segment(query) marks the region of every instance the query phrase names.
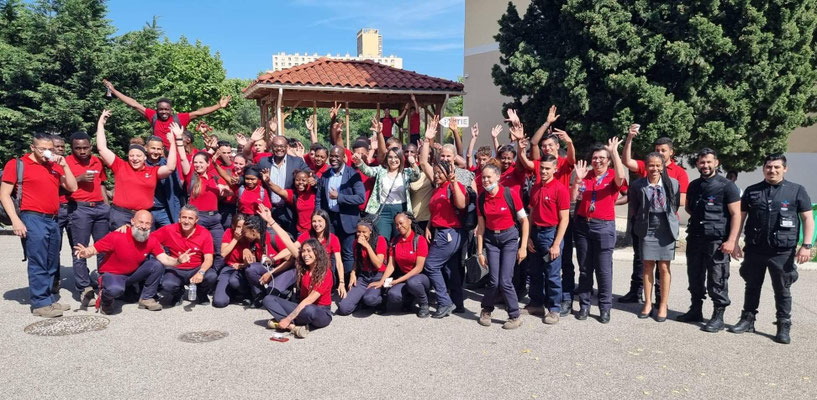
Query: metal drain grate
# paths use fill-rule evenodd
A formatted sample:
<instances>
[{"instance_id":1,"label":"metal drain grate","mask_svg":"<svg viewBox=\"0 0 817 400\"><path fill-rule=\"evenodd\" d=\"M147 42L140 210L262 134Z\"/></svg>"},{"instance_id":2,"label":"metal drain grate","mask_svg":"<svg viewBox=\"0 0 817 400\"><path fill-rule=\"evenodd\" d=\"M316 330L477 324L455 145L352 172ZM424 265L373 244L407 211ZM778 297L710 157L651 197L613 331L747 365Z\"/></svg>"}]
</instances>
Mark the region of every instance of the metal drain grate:
<instances>
[{"instance_id":1,"label":"metal drain grate","mask_svg":"<svg viewBox=\"0 0 817 400\"><path fill-rule=\"evenodd\" d=\"M180 341L190 343L203 343L210 342L222 339L228 336L227 332L211 330L209 331L202 331L188 332L181 335L178 338Z\"/></svg>"},{"instance_id":2,"label":"metal drain grate","mask_svg":"<svg viewBox=\"0 0 817 400\"><path fill-rule=\"evenodd\" d=\"M24 332L29 334L41 336L64 336L78 334L93 331L99 331L105 329L110 322L108 318L97 316L67 316L65 317L43 320L29 325L24 328Z\"/></svg>"}]
</instances>

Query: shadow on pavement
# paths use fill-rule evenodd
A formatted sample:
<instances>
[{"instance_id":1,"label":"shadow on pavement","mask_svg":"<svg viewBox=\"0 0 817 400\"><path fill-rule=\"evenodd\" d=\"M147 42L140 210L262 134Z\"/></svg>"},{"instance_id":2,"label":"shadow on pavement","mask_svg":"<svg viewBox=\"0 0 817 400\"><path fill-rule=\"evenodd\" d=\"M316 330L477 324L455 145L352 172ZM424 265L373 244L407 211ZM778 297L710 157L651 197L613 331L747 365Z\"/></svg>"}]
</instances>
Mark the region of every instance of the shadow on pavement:
<instances>
[{"instance_id":1,"label":"shadow on pavement","mask_svg":"<svg viewBox=\"0 0 817 400\"><path fill-rule=\"evenodd\" d=\"M5 300L9 300L18 302L20 304L26 305L30 304L29 301L29 291L28 287L21 287L23 288L13 289L5 292L3 296Z\"/></svg>"}]
</instances>

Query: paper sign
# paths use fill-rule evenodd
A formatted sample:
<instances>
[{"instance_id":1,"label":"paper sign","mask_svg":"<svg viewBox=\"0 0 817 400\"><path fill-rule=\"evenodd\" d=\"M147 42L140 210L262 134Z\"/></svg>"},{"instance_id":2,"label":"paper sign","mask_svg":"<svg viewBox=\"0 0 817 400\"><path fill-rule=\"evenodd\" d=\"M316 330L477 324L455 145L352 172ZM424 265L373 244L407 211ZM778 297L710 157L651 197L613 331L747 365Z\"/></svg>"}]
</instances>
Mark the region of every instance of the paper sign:
<instances>
[{"instance_id":1,"label":"paper sign","mask_svg":"<svg viewBox=\"0 0 817 400\"><path fill-rule=\"evenodd\" d=\"M470 126L469 121L469 116L457 116L453 117L445 117L440 120L440 126L448 128L450 122L449 122L451 118L454 118L459 128L467 128Z\"/></svg>"}]
</instances>

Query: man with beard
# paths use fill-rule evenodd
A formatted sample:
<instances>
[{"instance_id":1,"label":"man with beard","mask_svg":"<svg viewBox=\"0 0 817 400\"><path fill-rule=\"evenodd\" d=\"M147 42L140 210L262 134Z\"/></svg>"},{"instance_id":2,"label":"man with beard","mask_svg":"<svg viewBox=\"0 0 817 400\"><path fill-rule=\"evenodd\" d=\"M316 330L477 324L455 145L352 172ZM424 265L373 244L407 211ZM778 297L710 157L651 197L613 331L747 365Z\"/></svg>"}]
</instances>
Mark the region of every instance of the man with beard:
<instances>
[{"instance_id":1,"label":"man with beard","mask_svg":"<svg viewBox=\"0 0 817 400\"><path fill-rule=\"evenodd\" d=\"M272 155L261 159L258 163L259 170L268 170L268 183L274 183L285 190L293 188L294 182L294 171L299 170L305 171L310 169L302 158L293 156L287 154L287 139L283 136L275 136L272 140ZM290 208L286 204L283 198L269 189L270 200L272 205L273 218L288 232L293 236L296 232L296 226L293 215Z\"/></svg>"},{"instance_id":2,"label":"man with beard","mask_svg":"<svg viewBox=\"0 0 817 400\"><path fill-rule=\"evenodd\" d=\"M92 155L89 135L83 132L76 132L71 137L71 150L72 154L67 157L66 161L74 174L78 183L78 189L69 195L70 231L74 241L73 245L80 244L88 247L92 235L95 242L100 241L109 231L109 206L105 202L101 183L107 179L102 161L97 157ZM75 285L83 305L86 306L94 296L86 260L82 258L74 257L73 266ZM102 256L97 256L97 267L102 265Z\"/></svg>"},{"instance_id":3,"label":"man with beard","mask_svg":"<svg viewBox=\"0 0 817 400\"><path fill-rule=\"evenodd\" d=\"M214 288L217 277L217 271L212 268L214 257L214 245L211 233L198 223L198 211L195 206L188 204L181 208L178 223L168 225L154 232L151 237L155 239L168 250L171 256L180 258L187 254L185 262L166 268L161 284L162 299L169 305L174 304L181 298L183 286L191 283L197 285L196 299L187 299L198 304L209 303L208 292Z\"/></svg>"},{"instance_id":4,"label":"man with beard","mask_svg":"<svg viewBox=\"0 0 817 400\"><path fill-rule=\"evenodd\" d=\"M154 298L165 266L174 266L187 262L191 256L187 253L182 254L176 259L164 253L160 243L150 235L152 220L151 213L145 210L135 212L129 227L110 233L101 240L88 247L78 244L74 247L76 257L85 259L101 253L105 255L105 259L99 268L100 276L100 306L102 313L109 315L114 313L114 301L125 293L127 287L137 284L144 284L138 305L138 308L157 312L163 308ZM147 258L152 254L155 258Z\"/></svg>"},{"instance_id":5,"label":"man with beard","mask_svg":"<svg viewBox=\"0 0 817 400\"><path fill-rule=\"evenodd\" d=\"M692 181L689 186L685 208L690 216L686 249L689 285L691 300L690 310L687 314L686 322L699 322L703 321L702 304L708 292L714 306L712 317L702 329L707 332L718 332L724 328L723 314L725 309L730 303L728 295L728 285L730 258L737 242L740 225L740 192L733 182L717 174L719 163L716 152L710 148L704 148L697 153L696 165L701 177Z\"/></svg>"}]
</instances>

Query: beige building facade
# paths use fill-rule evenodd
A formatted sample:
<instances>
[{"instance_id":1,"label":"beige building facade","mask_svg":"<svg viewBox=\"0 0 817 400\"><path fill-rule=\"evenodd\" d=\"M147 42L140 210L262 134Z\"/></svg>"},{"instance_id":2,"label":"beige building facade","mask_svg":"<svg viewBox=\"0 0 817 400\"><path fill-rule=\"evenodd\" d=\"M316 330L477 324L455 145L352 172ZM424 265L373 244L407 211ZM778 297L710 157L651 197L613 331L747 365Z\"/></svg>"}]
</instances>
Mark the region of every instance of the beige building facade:
<instances>
[{"instance_id":1,"label":"beige building facade","mask_svg":"<svg viewBox=\"0 0 817 400\"><path fill-rule=\"evenodd\" d=\"M290 54L282 52L272 56L272 68L269 72L277 71L312 62L320 58L327 58L343 60L371 60L377 63L385 65L399 69L403 69L403 58L392 55L384 57L382 51L382 35L379 34L379 30L370 28L363 28L357 34L357 56L353 56L348 53L344 55L337 54L333 55L329 54L324 55L301 53Z\"/></svg>"},{"instance_id":2,"label":"beige building facade","mask_svg":"<svg viewBox=\"0 0 817 400\"><path fill-rule=\"evenodd\" d=\"M492 126L502 122L502 104L510 100L501 95L491 76L491 67L499 62L500 54L497 43L493 38L498 32L498 21L507 8L508 1L486 0L465 0L464 63L464 89L466 94L463 98L463 114L470 117L471 124L479 123L481 133L476 146L490 145L490 131ZM796 129L790 136L788 153L789 165L788 179L806 186L814 201L817 202L817 181L811 170L817 163L817 126ZM761 171L740 174L738 184L744 188L763 179ZM522 17L531 0L512 0ZM688 171L692 180L698 175L696 171ZM471 135L465 135L466 145Z\"/></svg>"}]
</instances>

